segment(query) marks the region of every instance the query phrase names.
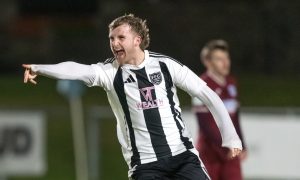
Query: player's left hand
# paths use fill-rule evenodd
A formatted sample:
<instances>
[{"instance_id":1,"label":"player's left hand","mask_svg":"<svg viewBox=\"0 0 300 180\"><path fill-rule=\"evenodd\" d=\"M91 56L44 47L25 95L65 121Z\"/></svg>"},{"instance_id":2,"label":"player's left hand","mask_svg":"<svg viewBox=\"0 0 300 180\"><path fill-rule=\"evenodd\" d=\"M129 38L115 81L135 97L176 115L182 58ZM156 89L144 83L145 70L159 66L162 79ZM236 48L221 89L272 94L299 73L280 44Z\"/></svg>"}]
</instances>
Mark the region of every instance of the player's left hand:
<instances>
[{"instance_id":1,"label":"player's left hand","mask_svg":"<svg viewBox=\"0 0 300 180\"><path fill-rule=\"evenodd\" d=\"M247 159L248 155L248 154L247 150L244 150L240 153L239 158L242 162L243 161Z\"/></svg>"},{"instance_id":2,"label":"player's left hand","mask_svg":"<svg viewBox=\"0 0 300 180\"><path fill-rule=\"evenodd\" d=\"M232 159L238 156L239 156L242 151L241 149L237 148L232 148L231 150L230 148L229 154L229 158Z\"/></svg>"}]
</instances>

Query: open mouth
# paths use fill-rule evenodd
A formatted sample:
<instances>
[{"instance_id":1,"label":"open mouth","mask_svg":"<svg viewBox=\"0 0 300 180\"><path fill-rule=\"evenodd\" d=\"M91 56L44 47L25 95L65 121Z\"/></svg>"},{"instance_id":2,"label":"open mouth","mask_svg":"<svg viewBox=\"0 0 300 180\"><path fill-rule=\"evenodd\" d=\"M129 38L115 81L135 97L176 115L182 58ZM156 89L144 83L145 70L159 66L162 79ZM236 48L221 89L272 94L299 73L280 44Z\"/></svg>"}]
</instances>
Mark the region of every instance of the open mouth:
<instances>
[{"instance_id":1,"label":"open mouth","mask_svg":"<svg viewBox=\"0 0 300 180\"><path fill-rule=\"evenodd\" d=\"M114 50L116 55L119 56L125 53L126 52L122 49L118 50Z\"/></svg>"}]
</instances>

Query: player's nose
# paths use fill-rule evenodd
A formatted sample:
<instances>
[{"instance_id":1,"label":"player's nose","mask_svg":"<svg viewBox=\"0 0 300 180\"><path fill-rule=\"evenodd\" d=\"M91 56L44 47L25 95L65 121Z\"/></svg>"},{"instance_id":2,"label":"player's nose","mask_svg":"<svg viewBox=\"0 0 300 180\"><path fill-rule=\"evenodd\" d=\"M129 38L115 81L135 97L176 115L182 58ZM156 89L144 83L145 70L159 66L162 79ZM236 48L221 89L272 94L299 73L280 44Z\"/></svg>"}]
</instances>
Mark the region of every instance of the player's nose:
<instances>
[{"instance_id":1,"label":"player's nose","mask_svg":"<svg viewBox=\"0 0 300 180\"><path fill-rule=\"evenodd\" d=\"M112 47L115 48L119 46L119 41L116 39L114 39L110 41Z\"/></svg>"}]
</instances>

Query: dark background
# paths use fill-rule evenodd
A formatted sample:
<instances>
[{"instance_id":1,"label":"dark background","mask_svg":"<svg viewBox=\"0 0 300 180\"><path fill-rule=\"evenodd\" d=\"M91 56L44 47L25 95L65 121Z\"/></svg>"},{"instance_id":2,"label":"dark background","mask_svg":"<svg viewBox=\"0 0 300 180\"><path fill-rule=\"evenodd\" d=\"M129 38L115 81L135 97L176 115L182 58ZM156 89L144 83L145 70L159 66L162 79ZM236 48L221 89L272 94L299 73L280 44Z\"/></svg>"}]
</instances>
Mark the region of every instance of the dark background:
<instances>
[{"instance_id":1,"label":"dark background","mask_svg":"<svg viewBox=\"0 0 300 180\"><path fill-rule=\"evenodd\" d=\"M294 75L299 76L300 61L298 60L300 43L300 2L295 0L282 1L278 0L263 0L243 1L231 0L227 1L207 0L182 1L176 0L150 0L146 1L130 0L125 1L121 0L22 0L11 1L7 0L2 0L0 8L0 63L2 73L15 73L21 63L54 63L70 59L85 63L93 63L104 60L111 56L109 46L107 25L115 18L126 13L133 13L139 17L147 19L150 30L151 41L149 49L169 55L181 61L198 73L203 69L199 62L199 51L209 39L222 38L228 41L231 47L231 52L233 63L233 70L236 74L251 73L259 73L269 75Z\"/></svg>"},{"instance_id":2,"label":"dark background","mask_svg":"<svg viewBox=\"0 0 300 180\"><path fill-rule=\"evenodd\" d=\"M89 64L103 61L112 55L109 48L108 31L107 25L116 17L130 13L147 20L150 30L151 41L149 50L159 52L177 59L191 68L197 75L205 71L199 60L200 50L208 40L219 38L229 41L232 60L233 72L238 77L240 100L243 108L247 107L295 108L300 107L300 62L298 58L300 54L300 1L294 0L248 0L244 1L232 0L223 1L219 0L82 0L0 0L0 110L43 111L47 115L46 137L47 171L45 175L40 177L15 177L9 179L18 180L75 180L75 175L72 133L68 101L57 93L55 80L42 77L38 77L38 86L23 84L23 63L44 64L56 63L68 60ZM118 179L127 179L127 166L123 159L119 144L116 137L115 126L115 119L102 119L99 123L100 134L99 139L100 149L99 168L100 178L105 180ZM86 117L90 115L89 110L96 105L108 106L105 92L100 88L88 88L82 98ZM179 90L179 97L183 107L190 108L190 96Z\"/></svg>"}]
</instances>

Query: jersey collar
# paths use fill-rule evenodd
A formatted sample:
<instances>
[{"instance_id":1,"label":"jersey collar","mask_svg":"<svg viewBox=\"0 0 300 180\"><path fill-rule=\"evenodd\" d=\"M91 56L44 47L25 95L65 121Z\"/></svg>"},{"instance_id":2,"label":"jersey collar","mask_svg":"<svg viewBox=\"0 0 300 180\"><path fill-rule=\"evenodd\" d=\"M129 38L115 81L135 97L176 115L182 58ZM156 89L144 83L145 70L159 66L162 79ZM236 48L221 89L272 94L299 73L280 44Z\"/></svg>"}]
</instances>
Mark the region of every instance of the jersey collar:
<instances>
[{"instance_id":1,"label":"jersey collar","mask_svg":"<svg viewBox=\"0 0 300 180\"><path fill-rule=\"evenodd\" d=\"M149 59L149 52L148 50L144 50L145 57L142 63L138 65L126 64L125 64L121 67L128 69L141 69L148 63Z\"/></svg>"}]
</instances>

